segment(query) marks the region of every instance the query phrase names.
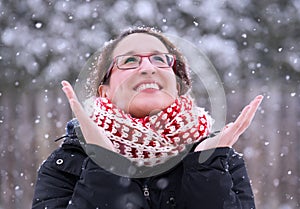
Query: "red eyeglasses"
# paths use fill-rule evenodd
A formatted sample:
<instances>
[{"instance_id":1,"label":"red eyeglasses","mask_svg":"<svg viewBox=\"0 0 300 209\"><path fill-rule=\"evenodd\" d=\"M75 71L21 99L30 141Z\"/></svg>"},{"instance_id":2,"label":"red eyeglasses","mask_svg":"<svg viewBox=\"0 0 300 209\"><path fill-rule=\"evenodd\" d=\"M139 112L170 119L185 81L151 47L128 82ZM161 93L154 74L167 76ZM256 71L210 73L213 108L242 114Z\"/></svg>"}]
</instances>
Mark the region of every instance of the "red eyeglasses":
<instances>
[{"instance_id":1,"label":"red eyeglasses","mask_svg":"<svg viewBox=\"0 0 300 209\"><path fill-rule=\"evenodd\" d=\"M161 68L168 68L173 67L173 66L175 62L175 55L166 53L158 53L160 54L140 55L120 55L115 57L111 65L111 66L105 75L101 83L102 84L106 83L108 79L109 78L114 65L115 63L119 70L129 70L138 68L141 64L143 58L147 57L151 64L156 67Z\"/></svg>"}]
</instances>

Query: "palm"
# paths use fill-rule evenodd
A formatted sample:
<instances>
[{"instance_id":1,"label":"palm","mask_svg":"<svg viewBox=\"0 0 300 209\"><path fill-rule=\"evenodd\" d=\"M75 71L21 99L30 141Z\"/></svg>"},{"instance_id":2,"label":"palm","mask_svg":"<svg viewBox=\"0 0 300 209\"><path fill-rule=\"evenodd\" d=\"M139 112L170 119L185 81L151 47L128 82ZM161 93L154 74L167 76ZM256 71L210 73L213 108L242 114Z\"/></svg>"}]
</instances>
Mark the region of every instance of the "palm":
<instances>
[{"instance_id":1,"label":"palm","mask_svg":"<svg viewBox=\"0 0 300 209\"><path fill-rule=\"evenodd\" d=\"M214 148L219 147L232 147L237 141L240 135L244 133L245 131L250 125L261 102L263 98L264 97L260 95L250 102L250 104L245 107L244 108L238 118L233 122L226 125L220 133L220 134L213 138L205 141L201 143L196 147L195 151L202 151L202 150Z\"/></svg>"}]
</instances>

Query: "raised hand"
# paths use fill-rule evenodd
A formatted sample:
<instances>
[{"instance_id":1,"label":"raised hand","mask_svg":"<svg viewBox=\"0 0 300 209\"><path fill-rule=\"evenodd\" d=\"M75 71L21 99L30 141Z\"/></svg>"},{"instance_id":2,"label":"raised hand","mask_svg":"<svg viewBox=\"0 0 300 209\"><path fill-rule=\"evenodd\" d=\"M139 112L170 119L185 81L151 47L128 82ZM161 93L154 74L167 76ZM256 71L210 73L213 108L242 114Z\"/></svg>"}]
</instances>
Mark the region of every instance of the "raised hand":
<instances>
[{"instance_id":1,"label":"raised hand","mask_svg":"<svg viewBox=\"0 0 300 209\"><path fill-rule=\"evenodd\" d=\"M259 106L263 99L263 95L258 95L255 99L251 101L249 105L245 106L238 118L233 122L226 125L220 133L216 136L208 139L199 144L196 148L195 151L199 151L220 147L232 147L237 141L240 135L244 133L245 131L250 125L252 121Z\"/></svg>"},{"instance_id":2,"label":"raised hand","mask_svg":"<svg viewBox=\"0 0 300 209\"><path fill-rule=\"evenodd\" d=\"M76 95L72 87L69 82L65 81L62 81L62 89L67 97L71 108L72 110L79 122L81 130L85 139L86 143L99 145L109 150L114 151L114 147L111 141L105 136L104 131L101 127L99 127L91 120L82 106L78 100Z\"/></svg>"}]
</instances>

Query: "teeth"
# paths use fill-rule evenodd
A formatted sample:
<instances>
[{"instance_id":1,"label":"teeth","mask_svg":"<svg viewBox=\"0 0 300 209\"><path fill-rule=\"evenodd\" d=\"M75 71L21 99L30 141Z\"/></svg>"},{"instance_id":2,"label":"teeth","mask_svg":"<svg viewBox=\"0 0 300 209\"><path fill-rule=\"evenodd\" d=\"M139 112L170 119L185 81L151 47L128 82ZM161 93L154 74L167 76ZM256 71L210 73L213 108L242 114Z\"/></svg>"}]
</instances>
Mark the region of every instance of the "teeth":
<instances>
[{"instance_id":1,"label":"teeth","mask_svg":"<svg viewBox=\"0 0 300 209\"><path fill-rule=\"evenodd\" d=\"M149 83L145 84L141 84L140 86L138 86L137 90L138 92L142 91L146 89L155 89L159 90L159 86L155 83Z\"/></svg>"}]
</instances>

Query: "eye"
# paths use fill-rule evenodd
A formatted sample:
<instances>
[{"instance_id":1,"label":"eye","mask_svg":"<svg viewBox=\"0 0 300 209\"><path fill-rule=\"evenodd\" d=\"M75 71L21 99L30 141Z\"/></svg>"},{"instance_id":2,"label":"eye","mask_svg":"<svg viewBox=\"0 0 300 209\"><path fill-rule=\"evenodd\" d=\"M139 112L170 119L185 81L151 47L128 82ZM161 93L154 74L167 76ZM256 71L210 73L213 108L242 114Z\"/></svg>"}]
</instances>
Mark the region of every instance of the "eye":
<instances>
[{"instance_id":1,"label":"eye","mask_svg":"<svg viewBox=\"0 0 300 209\"><path fill-rule=\"evenodd\" d=\"M132 63L138 62L138 58L133 56L129 57L124 57L123 64Z\"/></svg>"},{"instance_id":2,"label":"eye","mask_svg":"<svg viewBox=\"0 0 300 209\"><path fill-rule=\"evenodd\" d=\"M153 61L159 62L166 63L166 60L164 56L162 55L153 55L152 58Z\"/></svg>"}]
</instances>

